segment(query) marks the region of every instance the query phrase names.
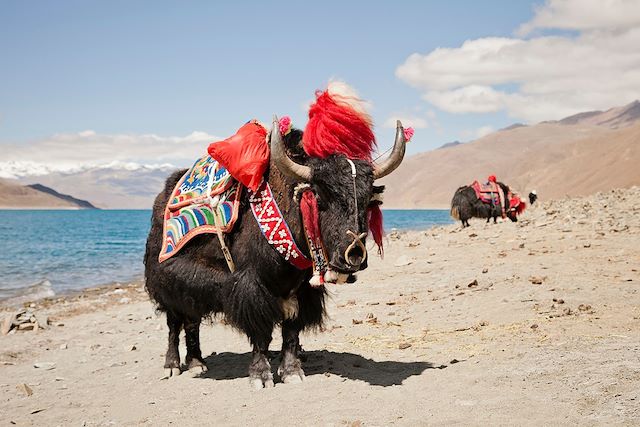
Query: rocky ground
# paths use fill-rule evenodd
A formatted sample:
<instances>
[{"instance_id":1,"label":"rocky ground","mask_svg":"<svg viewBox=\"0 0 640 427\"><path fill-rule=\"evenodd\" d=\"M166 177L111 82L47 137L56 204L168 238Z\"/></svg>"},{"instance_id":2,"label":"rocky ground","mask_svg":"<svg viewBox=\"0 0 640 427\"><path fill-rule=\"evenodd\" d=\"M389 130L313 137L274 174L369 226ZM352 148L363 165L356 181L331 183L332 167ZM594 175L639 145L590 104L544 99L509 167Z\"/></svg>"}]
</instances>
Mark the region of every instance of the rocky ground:
<instances>
[{"instance_id":1,"label":"rocky ground","mask_svg":"<svg viewBox=\"0 0 640 427\"><path fill-rule=\"evenodd\" d=\"M640 418L640 187L575 199L552 201L530 208L517 224L505 222L494 225L479 220L463 231L458 224L419 232L389 233L384 261L374 257L355 285L332 286L328 307L330 319L324 332L304 336L306 382L299 384L278 384L272 389L251 391L246 372L251 350L245 338L220 324L204 327L201 334L209 371L200 377L189 373L168 380L162 376L167 327L146 298L140 284L92 290L72 297L38 302L17 317L26 324L0 337L0 425L390 425L442 424L485 425L639 425ZM16 310L5 309L0 318L12 317ZM278 332L271 348L279 349Z\"/></svg>"}]
</instances>

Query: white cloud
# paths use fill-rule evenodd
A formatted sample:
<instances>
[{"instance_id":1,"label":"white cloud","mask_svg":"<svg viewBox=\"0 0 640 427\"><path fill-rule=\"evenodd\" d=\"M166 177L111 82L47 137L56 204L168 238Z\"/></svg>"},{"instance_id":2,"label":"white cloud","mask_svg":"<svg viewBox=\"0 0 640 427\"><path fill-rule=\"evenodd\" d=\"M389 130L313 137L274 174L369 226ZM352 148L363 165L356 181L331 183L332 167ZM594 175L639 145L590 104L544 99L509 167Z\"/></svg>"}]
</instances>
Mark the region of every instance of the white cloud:
<instances>
[{"instance_id":1,"label":"white cloud","mask_svg":"<svg viewBox=\"0 0 640 427\"><path fill-rule=\"evenodd\" d=\"M493 132L494 132L494 128L491 126L482 126L475 131L475 135L477 138L481 138Z\"/></svg>"},{"instance_id":2,"label":"white cloud","mask_svg":"<svg viewBox=\"0 0 640 427\"><path fill-rule=\"evenodd\" d=\"M395 129L397 119L401 121L404 127L412 127L415 129L423 129L428 127L428 122L426 118L419 115L399 113L393 113L384 123L384 127L391 128Z\"/></svg>"},{"instance_id":3,"label":"white cloud","mask_svg":"<svg viewBox=\"0 0 640 427\"><path fill-rule=\"evenodd\" d=\"M491 133L495 130L492 126L487 125L481 127L474 130L470 130L468 129L461 131L459 135L462 140L466 140L475 139L481 138Z\"/></svg>"},{"instance_id":4,"label":"white cloud","mask_svg":"<svg viewBox=\"0 0 640 427\"><path fill-rule=\"evenodd\" d=\"M34 141L18 145L2 145L3 160L0 164L0 178L12 178L43 175L55 172L72 173L94 168L105 167L130 170L140 168L155 169L176 166L188 166L199 157L205 154L209 143L224 139L202 132L194 132L182 137L164 137L152 134L140 135L130 135L126 134L106 135L97 134L93 131L84 131L73 134L60 134L46 139Z\"/></svg>"},{"instance_id":5,"label":"white cloud","mask_svg":"<svg viewBox=\"0 0 640 427\"><path fill-rule=\"evenodd\" d=\"M520 27L517 33L519 35L526 35L535 29L550 28L577 30L610 29L628 29L640 24L640 3L636 0L548 0L544 6L536 8L536 13L534 18Z\"/></svg>"},{"instance_id":6,"label":"white cloud","mask_svg":"<svg viewBox=\"0 0 640 427\"><path fill-rule=\"evenodd\" d=\"M439 48L427 54L412 54L395 72L399 78L423 92L423 98L444 111L455 113L481 113L505 110L512 117L529 122L559 118L582 111L607 108L628 103L640 97L640 3L620 0L594 1L594 7L590 8L591 0L552 0L538 10L534 18L520 27L520 34L543 28L573 29L580 32L574 36L541 36L528 39L490 37L467 41L457 48Z\"/></svg>"},{"instance_id":7,"label":"white cloud","mask_svg":"<svg viewBox=\"0 0 640 427\"><path fill-rule=\"evenodd\" d=\"M498 111L504 108L506 99L503 93L494 90L489 86L471 85L449 91L431 91L424 95L424 99L441 109L447 111L461 111L479 113L493 112Z\"/></svg>"}]
</instances>

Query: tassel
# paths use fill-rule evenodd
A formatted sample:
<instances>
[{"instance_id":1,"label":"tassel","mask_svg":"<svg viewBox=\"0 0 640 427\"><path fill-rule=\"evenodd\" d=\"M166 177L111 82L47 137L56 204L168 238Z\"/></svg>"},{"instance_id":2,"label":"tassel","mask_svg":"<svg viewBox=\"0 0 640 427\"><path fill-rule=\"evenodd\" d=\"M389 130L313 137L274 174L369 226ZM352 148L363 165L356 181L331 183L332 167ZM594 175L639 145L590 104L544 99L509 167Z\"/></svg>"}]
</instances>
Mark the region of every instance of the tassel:
<instances>
[{"instance_id":1,"label":"tassel","mask_svg":"<svg viewBox=\"0 0 640 427\"><path fill-rule=\"evenodd\" d=\"M304 191L301 198L300 207L302 214L303 222L309 238L311 239L313 243L319 247L321 246L321 237L318 216L319 215L317 201L313 192L311 191Z\"/></svg>"},{"instance_id":2,"label":"tassel","mask_svg":"<svg viewBox=\"0 0 640 427\"><path fill-rule=\"evenodd\" d=\"M324 283L324 277L319 274L320 273L315 272L309 282L312 287L318 287L323 285Z\"/></svg>"},{"instance_id":3,"label":"tassel","mask_svg":"<svg viewBox=\"0 0 640 427\"><path fill-rule=\"evenodd\" d=\"M376 203L371 205L368 209L368 217L369 229L375 242L378 247L378 253L382 256L384 255L383 240L384 231L383 228L383 215L379 204Z\"/></svg>"}]
</instances>

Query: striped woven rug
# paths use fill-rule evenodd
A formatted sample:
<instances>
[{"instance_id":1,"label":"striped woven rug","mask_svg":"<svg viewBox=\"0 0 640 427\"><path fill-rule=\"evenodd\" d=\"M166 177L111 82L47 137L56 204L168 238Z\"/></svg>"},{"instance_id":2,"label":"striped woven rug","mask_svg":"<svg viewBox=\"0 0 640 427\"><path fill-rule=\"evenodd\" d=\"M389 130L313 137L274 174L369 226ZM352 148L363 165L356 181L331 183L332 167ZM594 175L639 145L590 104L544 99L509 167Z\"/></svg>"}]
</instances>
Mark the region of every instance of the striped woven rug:
<instances>
[{"instance_id":1,"label":"striped woven rug","mask_svg":"<svg viewBox=\"0 0 640 427\"><path fill-rule=\"evenodd\" d=\"M214 159L207 155L195 161L193 167L188 170L178 182L173 191L166 208L164 218L163 244L159 257L159 262L163 262L178 252L194 236L205 233L216 233L219 229L223 232L231 231L238 217L240 199L243 187L231 176L229 172Z\"/></svg>"}]
</instances>

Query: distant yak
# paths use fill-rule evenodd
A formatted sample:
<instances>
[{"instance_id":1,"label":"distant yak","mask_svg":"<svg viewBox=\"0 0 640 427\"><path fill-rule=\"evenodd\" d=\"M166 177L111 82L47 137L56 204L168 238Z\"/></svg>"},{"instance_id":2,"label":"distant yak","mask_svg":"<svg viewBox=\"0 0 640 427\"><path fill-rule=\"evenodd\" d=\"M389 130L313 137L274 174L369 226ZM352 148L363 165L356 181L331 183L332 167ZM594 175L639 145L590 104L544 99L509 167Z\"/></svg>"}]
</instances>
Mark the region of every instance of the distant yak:
<instances>
[{"instance_id":1,"label":"distant yak","mask_svg":"<svg viewBox=\"0 0 640 427\"><path fill-rule=\"evenodd\" d=\"M484 193L479 193L480 184L476 181L471 185L461 187L456 190L451 203L451 216L455 219L461 221L463 228L469 226L468 220L473 217L487 219L487 224L492 217L496 224L498 216L507 216L512 222L517 222L517 216L521 214L526 208L526 203L521 200L517 195L513 194L508 186L501 182L495 182L501 191L502 197L498 197L498 192L491 194L488 198L484 197ZM502 204L504 202L504 211Z\"/></svg>"}]
</instances>

